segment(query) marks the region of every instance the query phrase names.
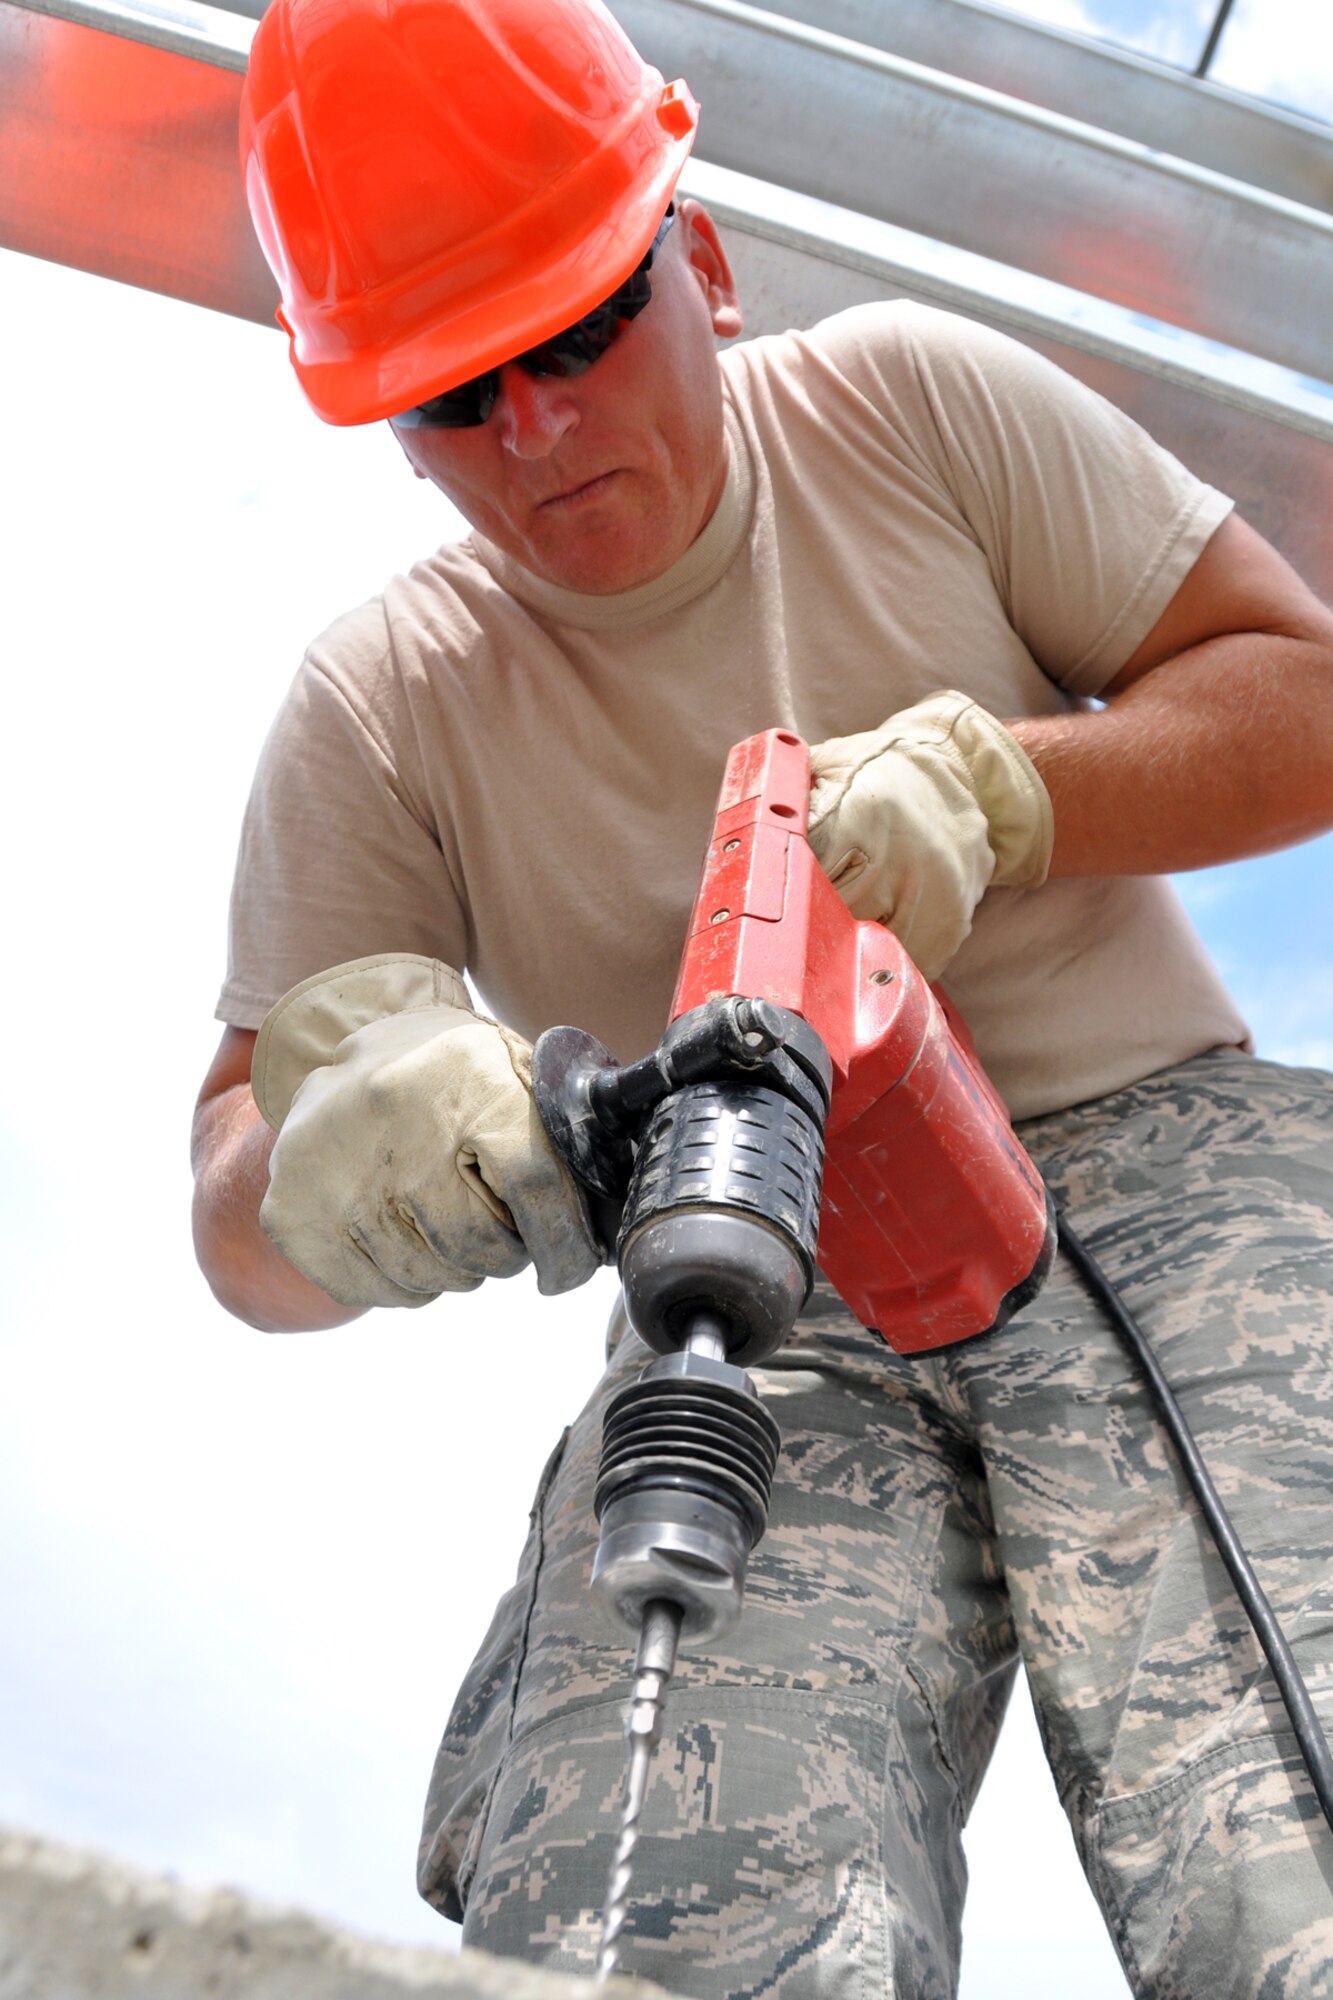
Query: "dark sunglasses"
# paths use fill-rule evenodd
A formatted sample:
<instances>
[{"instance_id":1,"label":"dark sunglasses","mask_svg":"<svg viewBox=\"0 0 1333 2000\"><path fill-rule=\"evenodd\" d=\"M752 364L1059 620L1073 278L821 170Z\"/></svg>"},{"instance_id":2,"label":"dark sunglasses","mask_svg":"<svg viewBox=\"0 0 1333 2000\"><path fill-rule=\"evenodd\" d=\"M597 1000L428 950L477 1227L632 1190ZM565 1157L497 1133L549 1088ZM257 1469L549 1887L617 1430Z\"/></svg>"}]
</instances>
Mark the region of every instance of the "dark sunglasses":
<instances>
[{"instance_id":1,"label":"dark sunglasses","mask_svg":"<svg viewBox=\"0 0 1333 2000\"><path fill-rule=\"evenodd\" d=\"M649 272L674 218L674 204L669 207L645 255L632 273L608 298L569 327L513 358L531 376L572 378L583 374L603 355L622 329L649 304L652 294ZM500 370L497 366L394 417L393 422L401 428L466 428L485 424L498 399Z\"/></svg>"}]
</instances>

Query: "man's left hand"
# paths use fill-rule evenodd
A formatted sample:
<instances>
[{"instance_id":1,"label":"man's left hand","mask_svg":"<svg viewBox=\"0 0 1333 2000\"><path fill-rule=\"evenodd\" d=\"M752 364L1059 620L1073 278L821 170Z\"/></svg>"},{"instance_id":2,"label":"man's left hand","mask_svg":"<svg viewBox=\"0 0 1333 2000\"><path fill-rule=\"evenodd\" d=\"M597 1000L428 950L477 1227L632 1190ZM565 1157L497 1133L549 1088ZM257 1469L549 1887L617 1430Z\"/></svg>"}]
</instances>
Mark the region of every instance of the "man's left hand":
<instances>
[{"instance_id":1,"label":"man's left hand","mask_svg":"<svg viewBox=\"0 0 1333 2000\"><path fill-rule=\"evenodd\" d=\"M880 729L827 741L811 750L812 786L808 839L841 896L855 916L888 925L927 979L938 978L971 930L973 913L987 886L1033 887L1046 879L1054 834L1047 788L1013 735L970 698L953 691L938 693L891 717Z\"/></svg>"}]
</instances>

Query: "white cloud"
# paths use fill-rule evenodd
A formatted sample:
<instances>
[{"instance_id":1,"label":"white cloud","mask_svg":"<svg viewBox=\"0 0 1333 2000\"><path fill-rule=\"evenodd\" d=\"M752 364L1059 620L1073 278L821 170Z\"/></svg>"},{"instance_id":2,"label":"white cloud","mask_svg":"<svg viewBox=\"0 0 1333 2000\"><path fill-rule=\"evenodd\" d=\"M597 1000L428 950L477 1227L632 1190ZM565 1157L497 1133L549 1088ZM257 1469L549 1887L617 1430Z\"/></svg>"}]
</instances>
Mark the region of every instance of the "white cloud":
<instances>
[{"instance_id":1,"label":"white cloud","mask_svg":"<svg viewBox=\"0 0 1333 2000\"><path fill-rule=\"evenodd\" d=\"M1234 900L1237 890L1236 878L1224 868L1214 868L1172 878L1175 888L1186 908L1193 917L1200 918L1206 914L1222 910Z\"/></svg>"},{"instance_id":2,"label":"white cloud","mask_svg":"<svg viewBox=\"0 0 1333 2000\"><path fill-rule=\"evenodd\" d=\"M1082 0L1016 0L1013 11L1059 29L1095 36L1102 32Z\"/></svg>"},{"instance_id":3,"label":"white cloud","mask_svg":"<svg viewBox=\"0 0 1333 2000\"><path fill-rule=\"evenodd\" d=\"M1333 10L1312 0L1239 0L1227 24L1210 76L1213 80L1327 120L1333 120Z\"/></svg>"},{"instance_id":4,"label":"white cloud","mask_svg":"<svg viewBox=\"0 0 1333 2000\"><path fill-rule=\"evenodd\" d=\"M1333 1070L1333 965L1295 967L1280 963L1265 969L1248 960L1238 971L1234 984L1253 1032L1258 1054L1274 1061Z\"/></svg>"},{"instance_id":5,"label":"white cloud","mask_svg":"<svg viewBox=\"0 0 1333 2000\"><path fill-rule=\"evenodd\" d=\"M1211 80L1324 119L1333 119L1333 10L1315 0L1237 0L1210 70ZM1218 0L1008 0L1014 11L1052 27L1091 36L1192 72L1217 13Z\"/></svg>"},{"instance_id":6,"label":"white cloud","mask_svg":"<svg viewBox=\"0 0 1333 2000\"><path fill-rule=\"evenodd\" d=\"M1216 10L1215 0L1190 0L1190 5L1182 5L1179 0L1167 0L1167 4L1145 9L1137 7L1128 10L1112 5L1104 7L1105 26L1103 32L1140 53L1188 70L1193 68L1200 55Z\"/></svg>"},{"instance_id":7,"label":"white cloud","mask_svg":"<svg viewBox=\"0 0 1333 2000\"><path fill-rule=\"evenodd\" d=\"M1137 0L1010 0L1014 11L1050 26L1090 36L1177 65L1192 67L1201 49L1215 9L1212 0L1160 0L1154 5Z\"/></svg>"}]
</instances>

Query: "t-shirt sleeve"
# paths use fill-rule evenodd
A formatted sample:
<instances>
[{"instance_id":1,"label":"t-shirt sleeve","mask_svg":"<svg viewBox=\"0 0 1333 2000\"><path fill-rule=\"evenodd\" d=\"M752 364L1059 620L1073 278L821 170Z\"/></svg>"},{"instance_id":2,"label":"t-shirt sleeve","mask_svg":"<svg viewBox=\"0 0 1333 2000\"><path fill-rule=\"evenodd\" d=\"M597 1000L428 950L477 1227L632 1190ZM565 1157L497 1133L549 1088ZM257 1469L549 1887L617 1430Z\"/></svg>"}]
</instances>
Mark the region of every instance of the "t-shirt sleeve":
<instances>
[{"instance_id":1,"label":"t-shirt sleeve","mask_svg":"<svg viewBox=\"0 0 1333 2000\"><path fill-rule=\"evenodd\" d=\"M985 553L1007 618L1045 674L1074 695L1097 696L1157 622L1233 503L1199 479L1123 412L1027 345L960 317L913 304L895 307L889 340L882 309L866 308L845 316L864 345L863 363L876 369L890 419L908 425L914 446L941 480Z\"/></svg>"},{"instance_id":2,"label":"t-shirt sleeve","mask_svg":"<svg viewBox=\"0 0 1333 2000\"><path fill-rule=\"evenodd\" d=\"M355 682L332 670L316 648L303 664L262 750L243 823L230 911L228 972L216 1013L229 1025L257 1028L278 998L307 976L355 958L384 951L422 953L463 970L469 951L465 913L436 834L397 758L390 754L382 722L356 700Z\"/></svg>"}]
</instances>

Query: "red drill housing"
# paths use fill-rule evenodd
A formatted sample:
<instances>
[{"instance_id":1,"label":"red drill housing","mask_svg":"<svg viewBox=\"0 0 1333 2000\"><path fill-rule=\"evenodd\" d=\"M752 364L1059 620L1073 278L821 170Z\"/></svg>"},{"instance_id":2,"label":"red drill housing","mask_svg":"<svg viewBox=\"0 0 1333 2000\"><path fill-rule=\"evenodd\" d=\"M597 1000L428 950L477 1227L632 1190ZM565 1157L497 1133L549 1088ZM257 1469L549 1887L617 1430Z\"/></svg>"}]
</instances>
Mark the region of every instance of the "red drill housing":
<instances>
[{"instance_id":1,"label":"red drill housing","mask_svg":"<svg viewBox=\"0 0 1333 2000\"><path fill-rule=\"evenodd\" d=\"M890 930L850 916L805 840L810 778L807 745L791 732L770 729L735 746L730 755L672 1005L672 1020L711 1001L733 997L768 1000L799 1015L821 1036L834 1066L817 1252L819 1264L858 1319L902 1353L935 1349L1000 1325L1040 1287L1054 1251L1054 1221L1048 1194L975 1054L966 1028L944 995L927 984Z\"/></svg>"}]
</instances>

